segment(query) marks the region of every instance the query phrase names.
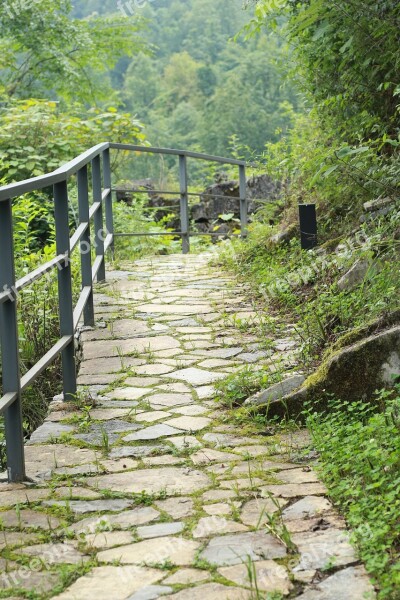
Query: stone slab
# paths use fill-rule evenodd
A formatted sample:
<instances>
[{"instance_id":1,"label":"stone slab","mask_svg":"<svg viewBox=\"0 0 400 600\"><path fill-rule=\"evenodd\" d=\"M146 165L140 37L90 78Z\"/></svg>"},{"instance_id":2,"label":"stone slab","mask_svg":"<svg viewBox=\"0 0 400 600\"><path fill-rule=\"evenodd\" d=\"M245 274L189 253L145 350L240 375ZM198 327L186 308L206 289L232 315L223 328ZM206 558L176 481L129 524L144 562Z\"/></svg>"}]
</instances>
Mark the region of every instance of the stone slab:
<instances>
[{"instance_id":1,"label":"stone slab","mask_svg":"<svg viewBox=\"0 0 400 600\"><path fill-rule=\"evenodd\" d=\"M199 569L187 568L185 569L179 569L177 572L163 580L164 584L174 585L178 584L183 585L187 585L204 581L210 578L210 573Z\"/></svg>"},{"instance_id":2,"label":"stone slab","mask_svg":"<svg viewBox=\"0 0 400 600\"><path fill-rule=\"evenodd\" d=\"M132 595L126 600L156 600L161 597L171 593L173 590L171 587L158 585L157 586L153 585L154 586L148 586L144 587Z\"/></svg>"},{"instance_id":3,"label":"stone slab","mask_svg":"<svg viewBox=\"0 0 400 600\"><path fill-rule=\"evenodd\" d=\"M286 556L286 548L275 538L271 535L264 532L248 532L216 537L210 540L205 549L201 552L200 557L217 566L236 565L247 561L249 556L254 561L267 559L282 558Z\"/></svg>"},{"instance_id":4,"label":"stone slab","mask_svg":"<svg viewBox=\"0 0 400 600\"><path fill-rule=\"evenodd\" d=\"M313 569L324 569L329 565L340 566L347 565L357 562L356 552L349 542L349 535L347 531L333 529L329 529L324 531L310 532L294 534L291 537L293 542L298 548L300 555L300 563L294 568L294 572Z\"/></svg>"},{"instance_id":5,"label":"stone slab","mask_svg":"<svg viewBox=\"0 0 400 600\"><path fill-rule=\"evenodd\" d=\"M169 451L168 447L160 445L142 445L140 446L120 446L113 449L109 455L110 459L116 459L128 457L136 457L136 458L152 456L157 454L161 454Z\"/></svg>"},{"instance_id":6,"label":"stone slab","mask_svg":"<svg viewBox=\"0 0 400 600\"><path fill-rule=\"evenodd\" d=\"M225 377L225 374L214 372L209 371L192 367L180 370L179 370L169 374L164 377L171 378L181 380L186 382L196 387L206 385Z\"/></svg>"},{"instance_id":7,"label":"stone slab","mask_svg":"<svg viewBox=\"0 0 400 600\"><path fill-rule=\"evenodd\" d=\"M216 392L215 388L212 386L207 385L205 386L201 386L196 388L196 392L198 397L200 400L209 398L213 398L215 396Z\"/></svg>"},{"instance_id":8,"label":"stone slab","mask_svg":"<svg viewBox=\"0 0 400 600\"><path fill-rule=\"evenodd\" d=\"M95 533L83 534L79 536L81 542L83 542L87 551L109 549L118 546L130 544L134 541L133 536L131 531L99 531Z\"/></svg>"},{"instance_id":9,"label":"stone slab","mask_svg":"<svg viewBox=\"0 0 400 600\"><path fill-rule=\"evenodd\" d=\"M150 396L147 399L150 404L152 408L156 409L163 408L170 408L172 407L190 404L192 401L192 396L188 394L166 393L158 393Z\"/></svg>"},{"instance_id":10,"label":"stone slab","mask_svg":"<svg viewBox=\"0 0 400 600\"><path fill-rule=\"evenodd\" d=\"M266 496L272 493L274 496L286 498L290 498L313 495L323 495L327 494L327 488L321 483L306 483L302 484L270 485L261 488L261 495Z\"/></svg>"},{"instance_id":11,"label":"stone slab","mask_svg":"<svg viewBox=\"0 0 400 600\"><path fill-rule=\"evenodd\" d=\"M172 412L177 413L187 416L198 416L203 414L209 412L209 408L199 405L188 405L190 406L185 406L174 408Z\"/></svg>"},{"instance_id":12,"label":"stone slab","mask_svg":"<svg viewBox=\"0 0 400 600\"><path fill-rule=\"evenodd\" d=\"M47 570L38 572L38 571L23 569L20 565L17 570L4 573L0 579L0 589L18 588L26 590L31 593L48 595L53 589L62 584L62 578L61 574L47 571Z\"/></svg>"},{"instance_id":13,"label":"stone slab","mask_svg":"<svg viewBox=\"0 0 400 600\"><path fill-rule=\"evenodd\" d=\"M146 363L144 360L128 356L125 356L121 359L118 353L111 357L105 356L82 361L79 372L80 376L85 375L97 375L98 373L107 374L121 374L122 371L128 368L134 368Z\"/></svg>"},{"instance_id":14,"label":"stone slab","mask_svg":"<svg viewBox=\"0 0 400 600\"><path fill-rule=\"evenodd\" d=\"M166 467L160 468L137 470L132 472L100 476L89 481L88 484L99 489L105 489L125 493L143 493L153 494L164 492L168 495L183 494L190 494L198 491L210 485L211 481L207 475L199 471L187 468L177 467Z\"/></svg>"},{"instance_id":15,"label":"stone slab","mask_svg":"<svg viewBox=\"0 0 400 600\"><path fill-rule=\"evenodd\" d=\"M71 564L78 565L90 559L89 558L77 550L73 545L66 543L47 543L45 544L40 544L23 548L18 551L20 553L32 557L39 557L42 562L47 565L64 564Z\"/></svg>"},{"instance_id":16,"label":"stone slab","mask_svg":"<svg viewBox=\"0 0 400 600\"><path fill-rule=\"evenodd\" d=\"M179 429L177 429L165 423L154 425L140 430L123 438L123 441L128 442L141 441L150 440L154 440L170 436L176 435L180 433Z\"/></svg>"},{"instance_id":17,"label":"stone slab","mask_svg":"<svg viewBox=\"0 0 400 600\"><path fill-rule=\"evenodd\" d=\"M234 533L247 531L247 527L237 522L225 519L223 516L215 516L202 517L192 531L192 535L194 539L202 538L206 538L212 535L220 535L228 533Z\"/></svg>"},{"instance_id":18,"label":"stone slab","mask_svg":"<svg viewBox=\"0 0 400 600\"><path fill-rule=\"evenodd\" d=\"M182 532L184 528L184 524L181 522L172 522L170 523L159 523L154 525L150 525L138 527L137 532L138 537L142 539L146 539L157 538L178 534Z\"/></svg>"},{"instance_id":19,"label":"stone slab","mask_svg":"<svg viewBox=\"0 0 400 600\"><path fill-rule=\"evenodd\" d=\"M174 365L168 365L164 363L149 363L151 364L146 364L142 366L135 368L135 372L139 375L146 376L164 375L170 373L174 371L175 367Z\"/></svg>"},{"instance_id":20,"label":"stone slab","mask_svg":"<svg viewBox=\"0 0 400 600\"><path fill-rule=\"evenodd\" d=\"M58 501L52 500L46 501L42 504L46 506L64 507L68 506L69 510L76 514L85 514L93 512L119 512L131 507L132 505L132 501L126 500L118 500L104 499L106 500L82 501Z\"/></svg>"},{"instance_id":21,"label":"stone slab","mask_svg":"<svg viewBox=\"0 0 400 600\"><path fill-rule=\"evenodd\" d=\"M138 400L142 398L148 394L150 391L139 387L132 387L128 386L117 388L108 393L107 396L112 399L123 400ZM127 381L124 382L127 383Z\"/></svg>"},{"instance_id":22,"label":"stone slab","mask_svg":"<svg viewBox=\"0 0 400 600\"><path fill-rule=\"evenodd\" d=\"M129 545L105 551L98 554L98 560L101 562L112 562L117 560L122 564L150 565L161 564L167 561L178 566L189 566L193 563L196 552L200 546L199 543L179 537L164 537L146 540Z\"/></svg>"},{"instance_id":23,"label":"stone slab","mask_svg":"<svg viewBox=\"0 0 400 600\"><path fill-rule=\"evenodd\" d=\"M84 343L84 360L95 360L102 358L120 357L135 353L142 353L146 351L156 351L179 347L179 342L173 337L160 335L160 336L138 338L136 339L117 339L110 341L93 341Z\"/></svg>"},{"instance_id":24,"label":"stone slab","mask_svg":"<svg viewBox=\"0 0 400 600\"><path fill-rule=\"evenodd\" d=\"M271 560L266 560L253 563L254 572L253 574L256 581L258 590L271 593L276 593L288 595L293 588L293 586L290 581L288 571L282 566ZM247 563L233 566L223 567L218 569L218 573L228 580L240 586L254 588L254 581L250 581L248 567Z\"/></svg>"},{"instance_id":25,"label":"stone slab","mask_svg":"<svg viewBox=\"0 0 400 600\"><path fill-rule=\"evenodd\" d=\"M238 455L226 452L222 452L214 449L207 448L203 448L190 456L192 461L196 465L205 465L210 464L216 461L226 461L226 462L238 460Z\"/></svg>"},{"instance_id":26,"label":"stone slab","mask_svg":"<svg viewBox=\"0 0 400 600\"><path fill-rule=\"evenodd\" d=\"M126 510L118 514L110 514L93 517L88 517L69 526L68 529L77 534L83 533L88 534L92 534L98 531L112 531L113 528L118 528L123 530L147 524L154 521L159 518L160 513L152 507L140 507L130 510Z\"/></svg>"},{"instance_id":27,"label":"stone slab","mask_svg":"<svg viewBox=\"0 0 400 600\"><path fill-rule=\"evenodd\" d=\"M268 522L268 517L278 511L287 504L287 501L281 499L273 501L271 498L264 499L256 498L245 503L242 509L240 517L242 522L247 525L258 529Z\"/></svg>"},{"instance_id":28,"label":"stone slab","mask_svg":"<svg viewBox=\"0 0 400 600\"><path fill-rule=\"evenodd\" d=\"M135 420L138 422L150 423L162 420L172 416L172 413L165 411L151 411L147 412L141 413L135 416Z\"/></svg>"},{"instance_id":29,"label":"stone slab","mask_svg":"<svg viewBox=\"0 0 400 600\"><path fill-rule=\"evenodd\" d=\"M149 376L147 377L142 377L132 376L134 377L129 377L125 379L124 384L128 386L139 387L145 387L154 386L161 382L162 380L158 378Z\"/></svg>"},{"instance_id":30,"label":"stone slab","mask_svg":"<svg viewBox=\"0 0 400 600\"><path fill-rule=\"evenodd\" d=\"M209 583L193 588L188 588L170 596L166 596L164 600L217 600L251 600L252 596L251 592L243 589L227 586L217 583Z\"/></svg>"},{"instance_id":31,"label":"stone slab","mask_svg":"<svg viewBox=\"0 0 400 600\"><path fill-rule=\"evenodd\" d=\"M59 423L55 422L45 422L31 435L30 439L27 443L27 445L38 444L50 442L59 438L63 435L73 432L75 428L72 426Z\"/></svg>"},{"instance_id":32,"label":"stone slab","mask_svg":"<svg viewBox=\"0 0 400 600\"><path fill-rule=\"evenodd\" d=\"M285 521L289 521L299 519L307 519L320 516L333 510L333 506L329 500L323 497L317 496L307 496L293 504L282 512L282 516Z\"/></svg>"},{"instance_id":33,"label":"stone slab","mask_svg":"<svg viewBox=\"0 0 400 600\"><path fill-rule=\"evenodd\" d=\"M339 571L328 577L323 581L306 590L302 595L297 598L300 600L337 600L347 598L353 600L364 600L368 598L372 600L377 596L363 566L359 566L347 568Z\"/></svg>"},{"instance_id":34,"label":"stone slab","mask_svg":"<svg viewBox=\"0 0 400 600\"><path fill-rule=\"evenodd\" d=\"M156 507L167 514L174 519L180 519L192 516L194 512L194 504L192 499L187 497L178 497L172 498L155 502Z\"/></svg>"},{"instance_id":35,"label":"stone slab","mask_svg":"<svg viewBox=\"0 0 400 600\"><path fill-rule=\"evenodd\" d=\"M31 529L53 530L60 526L60 520L53 516L43 512L34 511L30 509L18 511L13 510L0 512L0 520L3 527L8 528Z\"/></svg>"},{"instance_id":36,"label":"stone slab","mask_svg":"<svg viewBox=\"0 0 400 600\"><path fill-rule=\"evenodd\" d=\"M117 566L102 566L93 569L90 573L79 578L65 591L56 597L56 600L111 600L126 600L129 594L133 594L141 588L159 581L163 575L162 571L141 567Z\"/></svg>"},{"instance_id":37,"label":"stone slab","mask_svg":"<svg viewBox=\"0 0 400 600\"><path fill-rule=\"evenodd\" d=\"M176 315L185 315L190 316L195 315L212 313L213 309L210 305L206 304L192 305L179 305L174 303L170 305L166 304L153 304L140 305L136 309L142 313L151 314Z\"/></svg>"},{"instance_id":38,"label":"stone slab","mask_svg":"<svg viewBox=\"0 0 400 600\"><path fill-rule=\"evenodd\" d=\"M178 450L183 451L193 448L201 448L202 444L194 436L186 435L179 436L168 438L168 442L172 443Z\"/></svg>"},{"instance_id":39,"label":"stone slab","mask_svg":"<svg viewBox=\"0 0 400 600\"><path fill-rule=\"evenodd\" d=\"M172 418L165 422L165 425L185 431L190 432L195 432L200 431L210 425L211 421L208 417L192 416L182 416L180 417Z\"/></svg>"},{"instance_id":40,"label":"stone slab","mask_svg":"<svg viewBox=\"0 0 400 600\"><path fill-rule=\"evenodd\" d=\"M10 531L2 530L0 533L0 550L3 550L5 548L10 548L32 544L35 544L39 539L38 533L29 533L22 531Z\"/></svg>"}]
</instances>

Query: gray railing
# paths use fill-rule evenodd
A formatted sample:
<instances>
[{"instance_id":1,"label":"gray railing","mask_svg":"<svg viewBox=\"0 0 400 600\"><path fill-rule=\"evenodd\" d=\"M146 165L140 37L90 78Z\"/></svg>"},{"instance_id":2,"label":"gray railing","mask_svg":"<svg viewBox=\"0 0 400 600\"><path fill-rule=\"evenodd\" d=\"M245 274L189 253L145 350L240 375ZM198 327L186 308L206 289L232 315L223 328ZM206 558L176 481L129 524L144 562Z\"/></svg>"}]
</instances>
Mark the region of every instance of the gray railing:
<instances>
[{"instance_id":1,"label":"gray railing","mask_svg":"<svg viewBox=\"0 0 400 600\"><path fill-rule=\"evenodd\" d=\"M179 156L180 204L181 231L177 232L170 231L159 235L181 236L183 253L189 253L191 236L200 234L189 230L189 201L187 159L190 158L239 166L241 235L246 236L247 218L246 181L246 162L179 150L155 148L113 143L103 143L92 148L54 172L42 176L0 187L0 291L0 341L2 360L2 379L3 395L0 399L0 414L4 414L8 479L11 483L25 480L24 441L22 418L21 395L60 354L62 358L63 390L65 401L77 397L77 377L74 336L82 315L85 326L94 326L93 281L105 281L105 254L109 249L113 252L115 238L120 235L137 235L114 231L110 150L119 150ZM58 295L60 330L60 339L28 372L21 376L19 355L20 351L18 335L18 298L19 292L55 268L58 268ZM44 189L53 187L56 240L56 255L53 259L16 281L13 233L12 199L24 194ZM79 224L71 237L69 218L68 181L76 176L78 190ZM81 269L81 292L75 308L73 302L71 267L71 253L80 245ZM89 200L89 167L91 167L91 191L92 201ZM92 219L94 227L93 238L90 232ZM96 257L92 261L92 247Z\"/></svg>"}]
</instances>

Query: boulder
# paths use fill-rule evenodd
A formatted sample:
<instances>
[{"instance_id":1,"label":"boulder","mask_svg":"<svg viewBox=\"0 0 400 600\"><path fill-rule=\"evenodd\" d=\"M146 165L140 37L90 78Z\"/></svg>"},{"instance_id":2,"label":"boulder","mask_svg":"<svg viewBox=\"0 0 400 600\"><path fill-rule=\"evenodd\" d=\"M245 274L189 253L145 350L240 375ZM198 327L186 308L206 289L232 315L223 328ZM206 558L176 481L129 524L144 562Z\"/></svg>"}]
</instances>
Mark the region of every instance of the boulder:
<instances>
[{"instance_id":1,"label":"boulder","mask_svg":"<svg viewBox=\"0 0 400 600\"><path fill-rule=\"evenodd\" d=\"M338 286L341 291L347 291L351 290L356 287L363 282L369 270L371 265L370 260L366 259L358 259L354 264L349 271L344 274L338 281Z\"/></svg>"},{"instance_id":2,"label":"boulder","mask_svg":"<svg viewBox=\"0 0 400 600\"><path fill-rule=\"evenodd\" d=\"M270 238L269 243L274 246L282 245L287 243L296 236L298 230L298 225L293 223L275 234Z\"/></svg>"},{"instance_id":3,"label":"boulder","mask_svg":"<svg viewBox=\"0 0 400 600\"><path fill-rule=\"evenodd\" d=\"M192 207L191 212L191 217L196 223L200 231L206 232L214 229L215 225L223 225L218 216L232 214L229 230L237 228L238 225L236 220L240 218L240 193L239 182L236 180L229 180L221 176L216 183L208 187L200 196L200 203ZM248 202L248 214L253 214L257 209L258 205L268 202L275 202L280 196L282 184L273 180L268 175L264 174L263 175L253 176L247 180L246 195Z\"/></svg>"},{"instance_id":4,"label":"boulder","mask_svg":"<svg viewBox=\"0 0 400 600\"><path fill-rule=\"evenodd\" d=\"M388 329L375 333L350 345L338 349L326 358L317 371L306 380L301 388L282 397L265 403L265 410L271 415L298 417L304 409L305 402L311 401L315 409L324 409L328 396L344 400L353 401L359 400L372 401L375 390L393 386L394 380L400 376L400 324Z\"/></svg>"},{"instance_id":5,"label":"boulder","mask_svg":"<svg viewBox=\"0 0 400 600\"><path fill-rule=\"evenodd\" d=\"M375 200L364 203L363 207L364 213L360 218L361 223L367 222L387 215L395 209L396 205L396 201L394 198L387 197L383 198L379 198Z\"/></svg>"},{"instance_id":6,"label":"boulder","mask_svg":"<svg viewBox=\"0 0 400 600\"><path fill-rule=\"evenodd\" d=\"M384 208L385 207L393 205L395 202L394 198L386 197L384 198L378 198L378 199L366 202L363 204L363 208L365 212L375 212L380 210Z\"/></svg>"},{"instance_id":7,"label":"boulder","mask_svg":"<svg viewBox=\"0 0 400 600\"><path fill-rule=\"evenodd\" d=\"M257 208L256 204L258 200L261 204L265 201L270 202L275 202L281 198L283 185L282 187L282 182L274 180L266 174L258 175L250 177L247 181L247 199L248 199L251 212L254 212Z\"/></svg>"},{"instance_id":8,"label":"boulder","mask_svg":"<svg viewBox=\"0 0 400 600\"><path fill-rule=\"evenodd\" d=\"M117 202L123 202L129 206L132 206L136 194L141 193L150 193L155 190L155 183L150 179L143 179L131 181L118 185L116 191L116 198Z\"/></svg>"},{"instance_id":9,"label":"boulder","mask_svg":"<svg viewBox=\"0 0 400 600\"><path fill-rule=\"evenodd\" d=\"M302 374L297 374L277 383L262 391L252 396L245 401L245 405L249 405L253 406L264 405L279 400L300 387L305 382L305 378Z\"/></svg>"}]
</instances>

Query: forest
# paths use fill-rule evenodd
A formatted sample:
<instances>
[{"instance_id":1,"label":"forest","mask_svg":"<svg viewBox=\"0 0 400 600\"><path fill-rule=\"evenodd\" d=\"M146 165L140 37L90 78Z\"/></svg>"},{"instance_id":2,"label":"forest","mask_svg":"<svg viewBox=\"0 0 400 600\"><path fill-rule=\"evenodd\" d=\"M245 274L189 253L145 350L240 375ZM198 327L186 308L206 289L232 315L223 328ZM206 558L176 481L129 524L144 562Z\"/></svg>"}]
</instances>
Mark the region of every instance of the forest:
<instances>
[{"instance_id":1,"label":"forest","mask_svg":"<svg viewBox=\"0 0 400 600\"><path fill-rule=\"evenodd\" d=\"M326 392L325 377L331 360L343 350L399 326L400 158L400 6L398 0L350 0L343 2L324 0L5 0L0 6L0 186L50 172L101 140L177 148L248 160L250 175L266 175L282 184L281 197L251 215L248 239L219 244L219 265L236 274L269 326L282 322L292 325L301 357L297 366L308 376L309 396L301 415L286 415L282 422L244 406L246 397L262 391L271 376L251 366L217 384L238 427L273 427L288 433L297 426L297 418L308 425L319 457L319 473L352 530L352 540L373 581L379 599L398 600L400 584L399 525L400 375L391 364L391 386L363 390L368 377L348 371L340 383L360 392L356 398L340 397L341 388ZM51 189L13 199L14 237L17 277L22 276L55 255L54 203ZM21 371L26 372L59 337L56 274L20 295ZM27 438L44 421L50 399L59 391L60 363L55 364L23 395L24 431ZM116 265L135 258L178 251L180 243L172 237L119 243ZM143 210L145 195L133 206L115 205L115 221L136 231L161 232L166 222L156 222ZM157 178L160 165L138 156L130 161L121 153L113 165L113 174L120 183L143 177ZM298 204L315 204L318 218L318 248L306 253L299 246ZM176 185L176 161L163 163L163 184ZM70 186L70 230L76 229L77 190ZM200 191L216 175L199 171L193 184ZM74 264L74 295L79 293L79 268ZM247 333L268 337L268 329L253 327ZM208 239L194 246L195 253L208 247ZM0 463L4 465L4 447L0 442ZM324 404L318 404L317 394L324 395Z\"/></svg>"}]
</instances>

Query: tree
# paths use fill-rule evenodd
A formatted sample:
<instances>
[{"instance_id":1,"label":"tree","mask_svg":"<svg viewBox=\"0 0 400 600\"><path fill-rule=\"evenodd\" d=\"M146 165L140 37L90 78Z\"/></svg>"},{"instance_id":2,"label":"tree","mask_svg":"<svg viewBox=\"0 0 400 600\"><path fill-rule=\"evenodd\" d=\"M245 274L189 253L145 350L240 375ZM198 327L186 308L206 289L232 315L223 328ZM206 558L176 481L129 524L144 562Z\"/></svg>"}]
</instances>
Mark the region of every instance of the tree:
<instances>
[{"instance_id":1,"label":"tree","mask_svg":"<svg viewBox=\"0 0 400 600\"><path fill-rule=\"evenodd\" d=\"M103 78L99 79L99 75L114 67L120 58L127 55L132 56L144 44L138 35L141 25L140 21L119 16L111 17L95 17L82 20L70 18L71 6L68 0L33 0L25 3L1 3L0 8L0 97L6 100L13 98L46 97L61 98L67 101L76 100L96 102L100 99L109 98L113 91L108 81Z\"/></svg>"},{"instance_id":2,"label":"tree","mask_svg":"<svg viewBox=\"0 0 400 600\"><path fill-rule=\"evenodd\" d=\"M373 0L350 0L345 3L326 0L311 0L296 3L289 0L259 0L256 7L256 18L252 25L260 32L265 25L275 27L284 18L283 32L292 46L296 63L294 72L301 87L309 96L317 110L323 125L334 128L349 144L355 144L363 139L389 137L391 141L398 140L400 128L399 114L400 76L400 54L398 50L400 39L400 5L398 0L386 0L380 3Z\"/></svg>"},{"instance_id":3,"label":"tree","mask_svg":"<svg viewBox=\"0 0 400 600\"><path fill-rule=\"evenodd\" d=\"M172 56L164 71L162 83L163 95L161 102L173 107L183 101L187 101L199 93L199 87L198 72L200 64L191 57L187 51L172 55Z\"/></svg>"},{"instance_id":4,"label":"tree","mask_svg":"<svg viewBox=\"0 0 400 600\"><path fill-rule=\"evenodd\" d=\"M159 93L160 87L160 80L156 63L153 57L140 52L132 61L129 66L125 78L122 94L126 107L135 114L139 114L142 120L147 118Z\"/></svg>"},{"instance_id":5,"label":"tree","mask_svg":"<svg viewBox=\"0 0 400 600\"><path fill-rule=\"evenodd\" d=\"M202 144L208 152L224 153L229 147L229 140L235 134L241 143L261 154L267 141L276 141L291 122L292 107L297 105L297 99L290 86L284 86L282 72L277 62L282 52L278 44L265 38L261 38L256 46L250 52L242 48L235 56L234 67L222 74L222 78L214 94L208 102L205 109L201 136Z\"/></svg>"}]
</instances>

